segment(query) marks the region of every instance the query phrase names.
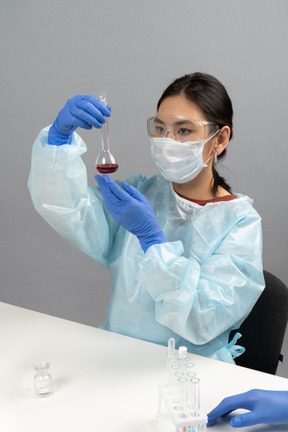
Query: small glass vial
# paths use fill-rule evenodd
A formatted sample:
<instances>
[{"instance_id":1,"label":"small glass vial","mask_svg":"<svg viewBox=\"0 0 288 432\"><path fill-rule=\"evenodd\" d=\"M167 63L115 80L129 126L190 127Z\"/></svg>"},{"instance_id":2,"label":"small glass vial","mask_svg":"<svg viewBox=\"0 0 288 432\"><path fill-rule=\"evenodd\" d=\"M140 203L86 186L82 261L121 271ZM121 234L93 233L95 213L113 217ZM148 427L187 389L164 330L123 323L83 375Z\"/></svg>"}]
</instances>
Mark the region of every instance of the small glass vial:
<instances>
[{"instance_id":1,"label":"small glass vial","mask_svg":"<svg viewBox=\"0 0 288 432\"><path fill-rule=\"evenodd\" d=\"M34 387L36 396L41 398L50 396L53 392L53 387L52 378L49 372L50 363L43 361L34 364L33 366L36 373L34 377Z\"/></svg>"}]
</instances>

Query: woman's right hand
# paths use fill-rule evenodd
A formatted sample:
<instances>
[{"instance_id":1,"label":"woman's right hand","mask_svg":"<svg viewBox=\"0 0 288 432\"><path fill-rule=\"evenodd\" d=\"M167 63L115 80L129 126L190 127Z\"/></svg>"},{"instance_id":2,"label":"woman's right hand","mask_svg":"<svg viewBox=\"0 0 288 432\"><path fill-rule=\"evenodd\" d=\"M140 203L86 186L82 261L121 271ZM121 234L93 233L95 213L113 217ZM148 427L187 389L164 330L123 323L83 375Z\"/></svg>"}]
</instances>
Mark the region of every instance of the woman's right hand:
<instances>
[{"instance_id":1,"label":"woman's right hand","mask_svg":"<svg viewBox=\"0 0 288 432\"><path fill-rule=\"evenodd\" d=\"M91 129L92 127L101 128L103 123L105 123L105 117L109 117L111 114L111 107L107 106L98 99L93 96L78 95L68 100L64 107L59 113L49 131L48 138L48 144L55 145L70 144L72 140L72 133L79 127L86 129Z\"/></svg>"}]
</instances>

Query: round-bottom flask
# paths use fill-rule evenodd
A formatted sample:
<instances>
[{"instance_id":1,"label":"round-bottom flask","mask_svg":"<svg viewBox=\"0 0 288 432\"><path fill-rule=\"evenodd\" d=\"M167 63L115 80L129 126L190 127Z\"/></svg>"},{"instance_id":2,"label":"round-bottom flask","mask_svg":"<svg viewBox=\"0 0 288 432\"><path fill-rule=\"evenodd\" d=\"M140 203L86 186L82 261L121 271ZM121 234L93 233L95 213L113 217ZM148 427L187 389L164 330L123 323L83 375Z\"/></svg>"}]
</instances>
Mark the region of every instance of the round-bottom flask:
<instances>
[{"instance_id":1,"label":"round-bottom flask","mask_svg":"<svg viewBox=\"0 0 288 432\"><path fill-rule=\"evenodd\" d=\"M36 396L41 398L50 396L53 392L53 387L52 378L49 372L50 363L43 361L40 362L36 363L33 365L36 373L34 377L34 387Z\"/></svg>"}]
</instances>

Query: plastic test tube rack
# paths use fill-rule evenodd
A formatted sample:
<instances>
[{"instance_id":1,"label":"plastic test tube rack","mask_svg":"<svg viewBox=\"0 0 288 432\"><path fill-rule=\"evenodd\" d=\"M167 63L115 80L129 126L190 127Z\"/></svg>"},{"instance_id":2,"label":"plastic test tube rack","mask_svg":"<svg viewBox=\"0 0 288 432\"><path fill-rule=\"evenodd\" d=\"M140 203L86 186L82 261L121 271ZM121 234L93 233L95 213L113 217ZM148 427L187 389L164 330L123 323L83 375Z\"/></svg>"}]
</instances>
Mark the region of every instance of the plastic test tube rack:
<instances>
[{"instance_id":1,"label":"plastic test tube rack","mask_svg":"<svg viewBox=\"0 0 288 432\"><path fill-rule=\"evenodd\" d=\"M177 354L175 350L175 341L171 338L168 343L166 382L159 384L159 407L157 415L157 423L159 432L203 432L207 431L207 416L200 408L199 379L193 369L193 364L189 355L187 355L187 347L180 347Z\"/></svg>"}]
</instances>

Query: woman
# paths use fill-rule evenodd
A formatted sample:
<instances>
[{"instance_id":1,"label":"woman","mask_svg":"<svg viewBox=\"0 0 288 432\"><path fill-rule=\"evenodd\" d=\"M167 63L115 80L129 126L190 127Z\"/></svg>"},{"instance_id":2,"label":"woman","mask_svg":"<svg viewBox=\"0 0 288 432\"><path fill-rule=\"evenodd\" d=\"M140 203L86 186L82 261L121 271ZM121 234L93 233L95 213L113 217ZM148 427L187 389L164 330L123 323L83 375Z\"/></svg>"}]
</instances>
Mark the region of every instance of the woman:
<instances>
[{"instance_id":1,"label":"woman","mask_svg":"<svg viewBox=\"0 0 288 432\"><path fill-rule=\"evenodd\" d=\"M164 92L159 101L156 115L148 120L148 132L151 138L151 150L153 159L161 173L149 178L142 174L129 177L122 184L115 182L108 176L95 176L99 187L87 187L86 168L80 156L87 150L85 144L74 131L79 126L88 129L101 126L111 110L91 96L77 96L69 100L60 112L52 126L42 130L33 147L29 188L35 208L55 230L74 245L110 270L112 293L104 329L164 345L170 337L175 337L176 346L186 345L190 352L233 363L233 358L244 351L234 346L238 336L228 344L230 329L238 328L249 313L263 290L261 218L253 208L251 199L240 194L234 194L223 178L215 171L216 160L223 157L232 134L232 104L224 86L215 78L206 74L196 73L176 79Z\"/></svg>"}]
</instances>

